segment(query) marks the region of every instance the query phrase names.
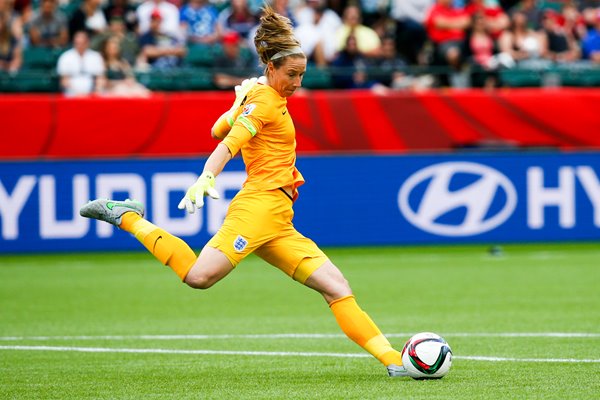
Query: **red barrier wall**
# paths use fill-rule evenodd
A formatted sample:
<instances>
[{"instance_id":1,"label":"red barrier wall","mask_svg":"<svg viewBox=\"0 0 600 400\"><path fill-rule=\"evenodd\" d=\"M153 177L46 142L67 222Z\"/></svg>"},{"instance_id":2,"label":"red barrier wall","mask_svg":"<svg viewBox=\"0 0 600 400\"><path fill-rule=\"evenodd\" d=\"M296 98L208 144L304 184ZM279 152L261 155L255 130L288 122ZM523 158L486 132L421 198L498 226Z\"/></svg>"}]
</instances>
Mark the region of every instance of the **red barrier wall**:
<instances>
[{"instance_id":1,"label":"red barrier wall","mask_svg":"<svg viewBox=\"0 0 600 400\"><path fill-rule=\"evenodd\" d=\"M311 91L297 94L290 98L288 107L296 125L298 152L394 152L444 150L465 146L492 145L511 145L523 147L557 147L563 149L600 148L600 89L512 89L504 91L441 91L421 93L396 93L384 96L377 96L365 91ZM232 102L233 93L213 92L157 94L148 99L114 99L104 98L70 99L55 95L0 95L0 159L68 158L193 155L210 153L215 145L208 132L213 122Z\"/></svg>"}]
</instances>

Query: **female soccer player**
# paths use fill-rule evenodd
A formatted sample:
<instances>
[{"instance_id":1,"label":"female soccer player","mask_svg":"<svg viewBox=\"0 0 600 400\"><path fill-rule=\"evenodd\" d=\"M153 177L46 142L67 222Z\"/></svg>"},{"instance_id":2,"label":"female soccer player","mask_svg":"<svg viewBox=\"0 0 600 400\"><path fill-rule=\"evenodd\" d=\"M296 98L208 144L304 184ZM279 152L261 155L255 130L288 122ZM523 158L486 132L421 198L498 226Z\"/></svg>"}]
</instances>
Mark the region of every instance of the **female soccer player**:
<instances>
[{"instance_id":1,"label":"female soccer player","mask_svg":"<svg viewBox=\"0 0 600 400\"><path fill-rule=\"evenodd\" d=\"M222 139L206 162L202 173L194 185L189 188L178 207L192 213L204 204L203 196L219 197L214 188L215 180L230 159L241 150L248 177L241 190L232 200L222 227L205 246L198 257L184 241L143 219L143 206L137 202L129 200L123 202L101 199L85 204L80 211L82 216L109 222L134 235L160 261L171 268L185 283L194 288L207 289L226 276L249 254L253 252L297 281L319 292L328 303L339 325L346 335L385 365L390 376L407 376L399 352L392 348L389 342L370 318L357 304L348 283L340 271L313 242L296 231L292 223L293 213L292 206L298 195L298 188L305 181L295 166L295 128L286 106L288 98L299 88L306 69L307 60L294 36L289 20L266 7L254 40L261 61L266 65L265 74L258 82L249 81L240 88L234 107L218 119L212 130L213 137Z\"/></svg>"}]
</instances>

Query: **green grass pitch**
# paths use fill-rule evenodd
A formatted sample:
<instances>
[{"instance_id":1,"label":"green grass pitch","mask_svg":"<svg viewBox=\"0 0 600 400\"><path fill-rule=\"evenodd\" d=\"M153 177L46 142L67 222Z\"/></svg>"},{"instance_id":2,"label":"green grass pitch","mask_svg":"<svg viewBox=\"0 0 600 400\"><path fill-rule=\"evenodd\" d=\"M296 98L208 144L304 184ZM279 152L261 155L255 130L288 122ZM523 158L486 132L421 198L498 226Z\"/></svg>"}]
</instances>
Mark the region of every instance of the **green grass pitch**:
<instances>
[{"instance_id":1,"label":"green grass pitch","mask_svg":"<svg viewBox=\"0 0 600 400\"><path fill-rule=\"evenodd\" d=\"M388 378L383 367L342 335L321 296L294 282L256 257L250 257L223 281L208 291L193 290L179 282L175 274L145 253L0 256L0 399L499 399L587 399L600 397L600 244L506 245L500 255L489 254L487 246L408 247L332 249L326 251L348 278L359 302L399 349L412 332L433 331L446 337L455 355L452 371L443 379L431 382Z\"/></svg>"}]
</instances>

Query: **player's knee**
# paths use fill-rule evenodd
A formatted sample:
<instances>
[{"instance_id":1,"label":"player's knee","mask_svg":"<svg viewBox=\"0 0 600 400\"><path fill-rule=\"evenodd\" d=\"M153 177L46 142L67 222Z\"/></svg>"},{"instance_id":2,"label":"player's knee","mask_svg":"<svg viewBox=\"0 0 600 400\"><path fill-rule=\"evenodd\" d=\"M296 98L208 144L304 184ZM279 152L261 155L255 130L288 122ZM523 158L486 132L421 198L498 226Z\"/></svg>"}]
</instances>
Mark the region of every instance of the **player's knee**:
<instances>
[{"instance_id":1,"label":"player's knee","mask_svg":"<svg viewBox=\"0 0 600 400\"><path fill-rule=\"evenodd\" d=\"M196 289L207 289L213 286L218 280L216 277L206 274L202 273L198 274L194 274L190 273L185 277L185 283L189 286Z\"/></svg>"}]
</instances>

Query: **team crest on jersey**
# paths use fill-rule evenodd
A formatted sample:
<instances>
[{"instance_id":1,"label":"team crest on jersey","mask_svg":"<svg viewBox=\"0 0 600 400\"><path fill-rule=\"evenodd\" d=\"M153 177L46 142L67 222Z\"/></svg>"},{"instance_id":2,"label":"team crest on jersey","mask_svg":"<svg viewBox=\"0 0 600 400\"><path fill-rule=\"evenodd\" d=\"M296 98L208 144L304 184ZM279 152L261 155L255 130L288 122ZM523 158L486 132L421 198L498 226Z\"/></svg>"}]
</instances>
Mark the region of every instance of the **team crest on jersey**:
<instances>
[{"instance_id":1,"label":"team crest on jersey","mask_svg":"<svg viewBox=\"0 0 600 400\"><path fill-rule=\"evenodd\" d=\"M244 106L244 107L241 115L244 116L250 115L256 107L256 105L254 104L248 104Z\"/></svg>"},{"instance_id":2,"label":"team crest on jersey","mask_svg":"<svg viewBox=\"0 0 600 400\"><path fill-rule=\"evenodd\" d=\"M242 252L246 247L248 245L248 241L240 235L239 234L233 244L234 249L238 252Z\"/></svg>"}]
</instances>

